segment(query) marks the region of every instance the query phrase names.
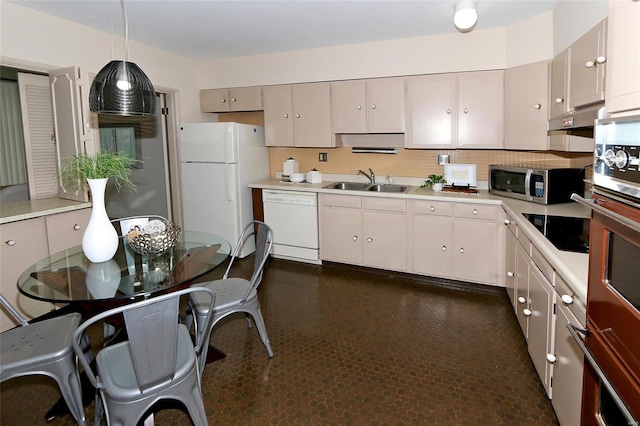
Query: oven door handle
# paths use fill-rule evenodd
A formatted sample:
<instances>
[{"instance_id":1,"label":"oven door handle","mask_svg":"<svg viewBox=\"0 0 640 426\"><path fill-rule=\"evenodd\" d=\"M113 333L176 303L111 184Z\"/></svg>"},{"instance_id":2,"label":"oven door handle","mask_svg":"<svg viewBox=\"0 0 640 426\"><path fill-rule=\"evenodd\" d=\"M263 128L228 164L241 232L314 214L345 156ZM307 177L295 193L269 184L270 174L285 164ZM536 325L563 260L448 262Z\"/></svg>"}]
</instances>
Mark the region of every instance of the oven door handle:
<instances>
[{"instance_id":1,"label":"oven door handle","mask_svg":"<svg viewBox=\"0 0 640 426\"><path fill-rule=\"evenodd\" d=\"M576 326L569 322L566 327L577 344L602 383L606 388L625 418L629 426L638 426L638 422L630 412L607 378L595 359L589 350L585 345L583 339L578 334L578 332L586 335L589 330Z\"/></svg>"},{"instance_id":2,"label":"oven door handle","mask_svg":"<svg viewBox=\"0 0 640 426\"><path fill-rule=\"evenodd\" d=\"M607 209L597 204L593 201L590 201L580 196L575 193L573 193L570 198L575 201L579 203L588 207L594 211L620 223L636 232L640 232L640 224L617 213Z\"/></svg>"}]
</instances>

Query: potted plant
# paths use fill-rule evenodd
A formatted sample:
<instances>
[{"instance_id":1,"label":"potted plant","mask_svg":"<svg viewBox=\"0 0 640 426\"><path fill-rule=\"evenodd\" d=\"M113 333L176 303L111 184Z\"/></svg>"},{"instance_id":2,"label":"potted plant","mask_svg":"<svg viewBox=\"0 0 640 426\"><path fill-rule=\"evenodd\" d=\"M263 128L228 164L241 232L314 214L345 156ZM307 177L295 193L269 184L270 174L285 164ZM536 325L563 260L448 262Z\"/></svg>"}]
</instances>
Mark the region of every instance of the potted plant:
<instances>
[{"instance_id":1,"label":"potted plant","mask_svg":"<svg viewBox=\"0 0 640 426\"><path fill-rule=\"evenodd\" d=\"M447 182L446 181L442 175L430 174L424 184L420 186L420 189L425 189L423 188L429 187L433 189L435 191L442 191L443 187Z\"/></svg>"},{"instance_id":2,"label":"potted plant","mask_svg":"<svg viewBox=\"0 0 640 426\"><path fill-rule=\"evenodd\" d=\"M82 239L83 250L87 258L92 262L96 263L108 261L113 257L118 247L118 234L111 223L106 211L104 200L105 189L109 178L113 177L115 186L118 190L123 187L136 188L129 178L130 167L138 162L125 155L108 152L105 152L91 155L85 153L73 155L64 161L60 171L62 185L72 184L79 189L86 189L87 184L90 190L92 202L92 211L90 219Z\"/></svg>"}]
</instances>

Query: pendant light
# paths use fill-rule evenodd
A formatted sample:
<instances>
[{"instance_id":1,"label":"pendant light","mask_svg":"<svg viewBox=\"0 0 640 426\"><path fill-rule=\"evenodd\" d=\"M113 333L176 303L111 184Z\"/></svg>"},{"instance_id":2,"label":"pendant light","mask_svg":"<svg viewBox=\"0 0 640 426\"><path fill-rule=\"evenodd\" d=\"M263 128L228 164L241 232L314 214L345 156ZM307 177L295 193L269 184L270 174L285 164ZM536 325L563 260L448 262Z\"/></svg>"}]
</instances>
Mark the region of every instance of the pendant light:
<instances>
[{"instance_id":1,"label":"pendant light","mask_svg":"<svg viewBox=\"0 0 640 426\"><path fill-rule=\"evenodd\" d=\"M94 79L90 88L89 99L90 110L102 114L109 114L127 116L156 116L156 93L150 80L146 75L135 63L129 62L128 29L128 22L124 0L121 0L125 27L125 60L113 60L100 70Z\"/></svg>"},{"instance_id":2,"label":"pendant light","mask_svg":"<svg viewBox=\"0 0 640 426\"><path fill-rule=\"evenodd\" d=\"M472 30L477 21L477 14L476 5L475 1L471 0L461 0L456 4L455 9L454 20L454 24L460 32L468 32Z\"/></svg>"}]
</instances>

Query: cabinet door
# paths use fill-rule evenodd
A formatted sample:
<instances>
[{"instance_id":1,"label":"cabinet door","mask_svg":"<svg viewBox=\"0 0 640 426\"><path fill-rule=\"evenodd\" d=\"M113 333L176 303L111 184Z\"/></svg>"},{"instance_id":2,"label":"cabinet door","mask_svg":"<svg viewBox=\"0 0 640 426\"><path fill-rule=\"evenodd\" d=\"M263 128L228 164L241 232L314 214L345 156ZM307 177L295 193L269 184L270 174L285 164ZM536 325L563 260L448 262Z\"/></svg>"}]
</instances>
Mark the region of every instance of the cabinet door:
<instances>
[{"instance_id":1,"label":"cabinet door","mask_svg":"<svg viewBox=\"0 0 640 426\"><path fill-rule=\"evenodd\" d=\"M323 206L321 210L322 218L322 227L320 249L320 253L323 260L329 260L353 264L362 264L362 259L361 236L362 222L361 209L353 209L329 206Z\"/></svg>"},{"instance_id":2,"label":"cabinet door","mask_svg":"<svg viewBox=\"0 0 640 426\"><path fill-rule=\"evenodd\" d=\"M530 259L529 255L520 244L516 244L516 276L515 291L516 301L515 306L516 316L525 338L528 338L528 317L525 313L529 308L529 277Z\"/></svg>"},{"instance_id":3,"label":"cabinet door","mask_svg":"<svg viewBox=\"0 0 640 426\"><path fill-rule=\"evenodd\" d=\"M310 83L308 84L293 85L294 136L294 145L297 147L329 147L334 146L331 128L331 116L330 87L329 83Z\"/></svg>"},{"instance_id":4,"label":"cabinet door","mask_svg":"<svg viewBox=\"0 0 640 426\"><path fill-rule=\"evenodd\" d=\"M19 294L17 287L18 277L30 266L49 255L48 250L45 220L43 217L8 223L0 225L0 232L2 236L2 244L0 248L0 283L2 295L28 319L44 314L53 309L52 303L35 300ZM4 331L16 325L10 316L0 309L0 330Z\"/></svg>"},{"instance_id":5,"label":"cabinet door","mask_svg":"<svg viewBox=\"0 0 640 426\"><path fill-rule=\"evenodd\" d=\"M605 105L607 112L611 113L630 110L640 109L640 59L640 1L609 1L608 6L609 10L607 28L607 72L605 98Z\"/></svg>"},{"instance_id":6,"label":"cabinet door","mask_svg":"<svg viewBox=\"0 0 640 426\"><path fill-rule=\"evenodd\" d=\"M229 89L229 111L258 111L263 109L262 98L262 91L261 87L244 87L240 88L235 88Z\"/></svg>"},{"instance_id":7,"label":"cabinet door","mask_svg":"<svg viewBox=\"0 0 640 426\"><path fill-rule=\"evenodd\" d=\"M413 215L413 242L412 246L413 268L414 273L437 276L448 278L452 277L452 262L453 218L444 216Z\"/></svg>"},{"instance_id":8,"label":"cabinet door","mask_svg":"<svg viewBox=\"0 0 640 426\"><path fill-rule=\"evenodd\" d=\"M581 327L581 323L576 320L566 307L558 302L557 307L555 325L555 340L553 354L556 359L552 372L553 381L552 394L552 404L560 424L564 426L575 426L580 425L581 416L584 357L579 347L567 329L566 324L570 322Z\"/></svg>"},{"instance_id":9,"label":"cabinet door","mask_svg":"<svg viewBox=\"0 0 640 426\"><path fill-rule=\"evenodd\" d=\"M505 82L505 149L533 150L547 150L548 104L549 61L544 61L507 69L504 74Z\"/></svg>"},{"instance_id":10,"label":"cabinet door","mask_svg":"<svg viewBox=\"0 0 640 426\"><path fill-rule=\"evenodd\" d=\"M91 215L91 209L88 208L79 210L47 216L46 219L48 246L49 253L53 254L81 244L83 235Z\"/></svg>"},{"instance_id":11,"label":"cabinet door","mask_svg":"<svg viewBox=\"0 0 640 426\"><path fill-rule=\"evenodd\" d=\"M514 309L516 305L516 282L517 278L516 265L516 250L518 243L515 236L511 231L507 231L506 246L505 275L505 285L507 293Z\"/></svg>"},{"instance_id":12,"label":"cabinet door","mask_svg":"<svg viewBox=\"0 0 640 426\"><path fill-rule=\"evenodd\" d=\"M291 86L286 85L280 86L270 86L262 88L264 113L265 133L265 142L266 146L294 146L294 138L292 106L292 97Z\"/></svg>"},{"instance_id":13,"label":"cabinet door","mask_svg":"<svg viewBox=\"0 0 640 426\"><path fill-rule=\"evenodd\" d=\"M407 148L455 148L457 135L457 74L437 74L406 78L407 94L407 120L406 139L405 143Z\"/></svg>"},{"instance_id":14,"label":"cabinet door","mask_svg":"<svg viewBox=\"0 0 640 426\"><path fill-rule=\"evenodd\" d=\"M205 89L200 91L200 106L201 112L211 112L215 113L220 112L228 112L230 107L229 96L229 89Z\"/></svg>"},{"instance_id":15,"label":"cabinet door","mask_svg":"<svg viewBox=\"0 0 640 426\"><path fill-rule=\"evenodd\" d=\"M592 29L571 45L570 50L569 108L574 109L578 107L599 101L604 100L604 89L605 63L598 63L598 57L606 61L605 50L606 20L605 20Z\"/></svg>"},{"instance_id":16,"label":"cabinet door","mask_svg":"<svg viewBox=\"0 0 640 426\"><path fill-rule=\"evenodd\" d=\"M365 80L354 80L352 81L345 81L333 82L330 84L331 90L331 103L332 125L334 133L367 133L366 125L367 121L366 115L367 109L366 107Z\"/></svg>"},{"instance_id":17,"label":"cabinet door","mask_svg":"<svg viewBox=\"0 0 640 426\"><path fill-rule=\"evenodd\" d=\"M406 270L406 213L394 213L374 211L363 211L363 263L370 266L403 271Z\"/></svg>"},{"instance_id":18,"label":"cabinet door","mask_svg":"<svg viewBox=\"0 0 640 426\"><path fill-rule=\"evenodd\" d=\"M367 129L368 133L404 133L405 129L404 93L405 89L404 78L386 78L382 79L366 80L367 120Z\"/></svg>"},{"instance_id":19,"label":"cabinet door","mask_svg":"<svg viewBox=\"0 0 640 426\"><path fill-rule=\"evenodd\" d=\"M458 122L458 148L493 148L500 149L504 148L503 135L503 94L504 90L503 77L504 71L494 71L472 72L459 74L459 98L458 107L459 111Z\"/></svg>"},{"instance_id":20,"label":"cabinet door","mask_svg":"<svg viewBox=\"0 0 640 426\"><path fill-rule=\"evenodd\" d=\"M554 295L555 294L551 285L533 262L530 266L529 287L529 311L524 311L529 320L527 342L528 340L528 349L530 356L548 395L550 390L551 365L547 362L546 355L551 352L551 344Z\"/></svg>"},{"instance_id":21,"label":"cabinet door","mask_svg":"<svg viewBox=\"0 0 640 426\"><path fill-rule=\"evenodd\" d=\"M550 118L556 117L563 114L569 110L567 109L568 103L567 94L568 82L569 48L564 50L551 61L550 94L550 100L549 104Z\"/></svg>"},{"instance_id":22,"label":"cabinet door","mask_svg":"<svg viewBox=\"0 0 640 426\"><path fill-rule=\"evenodd\" d=\"M495 284L499 282L497 267L498 230L496 222L461 218L456 218L454 225L454 244L453 248L454 274L455 279Z\"/></svg>"}]
</instances>

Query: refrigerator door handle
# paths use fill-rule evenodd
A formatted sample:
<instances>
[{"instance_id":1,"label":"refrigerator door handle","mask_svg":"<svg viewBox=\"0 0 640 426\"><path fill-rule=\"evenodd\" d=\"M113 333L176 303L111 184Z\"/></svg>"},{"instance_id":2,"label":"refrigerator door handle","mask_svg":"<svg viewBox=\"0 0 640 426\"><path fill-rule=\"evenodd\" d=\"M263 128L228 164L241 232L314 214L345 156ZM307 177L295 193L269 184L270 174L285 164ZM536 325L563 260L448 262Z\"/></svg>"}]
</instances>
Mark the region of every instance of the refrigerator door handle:
<instances>
[{"instance_id":1,"label":"refrigerator door handle","mask_svg":"<svg viewBox=\"0 0 640 426\"><path fill-rule=\"evenodd\" d=\"M234 164L225 164L225 187L227 199L229 201L234 201L234 187L235 189L234 180Z\"/></svg>"}]
</instances>

